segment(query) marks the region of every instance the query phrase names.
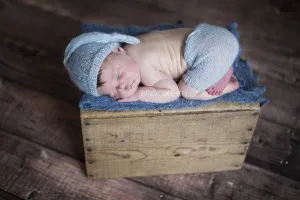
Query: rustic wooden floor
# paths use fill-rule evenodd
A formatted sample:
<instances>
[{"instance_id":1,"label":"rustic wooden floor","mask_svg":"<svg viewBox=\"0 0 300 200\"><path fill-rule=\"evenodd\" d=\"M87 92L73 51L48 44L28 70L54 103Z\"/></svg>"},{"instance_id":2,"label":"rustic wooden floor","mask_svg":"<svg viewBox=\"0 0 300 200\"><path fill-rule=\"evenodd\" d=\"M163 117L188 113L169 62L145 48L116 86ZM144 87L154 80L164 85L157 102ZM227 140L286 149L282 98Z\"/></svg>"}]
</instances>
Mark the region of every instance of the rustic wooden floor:
<instances>
[{"instance_id":1,"label":"rustic wooden floor","mask_svg":"<svg viewBox=\"0 0 300 200\"><path fill-rule=\"evenodd\" d=\"M188 200L201 199L242 199L255 200L300 199L300 25L299 11L291 3L285 7L280 4L283 0L274 1L262 0L209 0L108 0L104 1L90 0L83 1L77 0L70 1L56 0L0 0L0 159L0 199L48 199L78 199L82 200L101 199L123 200L156 199ZM263 107L246 159L246 162L242 170L214 173L181 175L99 180L89 180L85 177L83 149L78 106L79 92L71 83L62 64L62 58L64 47L72 37L80 33L80 23L89 22L124 25L133 24L147 26L159 23L173 23L179 19L183 20L186 26L194 26L198 23L203 22L225 25L234 21L238 22L245 57L250 61L254 70L260 77L261 83L267 87L266 97L272 101Z\"/></svg>"}]
</instances>

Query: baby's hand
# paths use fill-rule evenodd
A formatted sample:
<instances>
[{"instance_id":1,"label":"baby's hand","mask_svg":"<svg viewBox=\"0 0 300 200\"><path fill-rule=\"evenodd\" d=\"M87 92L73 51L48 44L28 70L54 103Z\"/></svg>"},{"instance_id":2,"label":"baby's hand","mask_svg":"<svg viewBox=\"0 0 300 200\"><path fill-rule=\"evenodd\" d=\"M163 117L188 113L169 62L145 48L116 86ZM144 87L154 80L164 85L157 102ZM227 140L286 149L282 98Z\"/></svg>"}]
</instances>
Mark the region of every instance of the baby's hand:
<instances>
[{"instance_id":1,"label":"baby's hand","mask_svg":"<svg viewBox=\"0 0 300 200\"><path fill-rule=\"evenodd\" d=\"M139 94L138 89L134 94L126 98L119 99L116 101L121 102L130 102L139 101L140 99L140 92Z\"/></svg>"}]
</instances>

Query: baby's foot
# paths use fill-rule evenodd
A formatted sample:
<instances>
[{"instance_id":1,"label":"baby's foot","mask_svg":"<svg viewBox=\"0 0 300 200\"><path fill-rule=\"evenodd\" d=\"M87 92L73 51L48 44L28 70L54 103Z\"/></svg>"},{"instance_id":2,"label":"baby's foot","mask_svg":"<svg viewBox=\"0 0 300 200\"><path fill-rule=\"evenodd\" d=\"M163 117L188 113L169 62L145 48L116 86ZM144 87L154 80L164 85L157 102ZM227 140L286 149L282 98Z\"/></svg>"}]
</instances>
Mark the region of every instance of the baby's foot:
<instances>
[{"instance_id":1,"label":"baby's foot","mask_svg":"<svg viewBox=\"0 0 300 200\"><path fill-rule=\"evenodd\" d=\"M221 95L223 93L224 89L229 82L232 76L233 72L233 68L231 66L228 71L216 84L212 86L207 89L206 90L207 93L211 95Z\"/></svg>"},{"instance_id":2,"label":"baby's foot","mask_svg":"<svg viewBox=\"0 0 300 200\"><path fill-rule=\"evenodd\" d=\"M228 85L229 85L227 89L227 91L223 91L227 93L232 92L238 89L239 87L239 83L235 75L232 75L230 81Z\"/></svg>"}]
</instances>

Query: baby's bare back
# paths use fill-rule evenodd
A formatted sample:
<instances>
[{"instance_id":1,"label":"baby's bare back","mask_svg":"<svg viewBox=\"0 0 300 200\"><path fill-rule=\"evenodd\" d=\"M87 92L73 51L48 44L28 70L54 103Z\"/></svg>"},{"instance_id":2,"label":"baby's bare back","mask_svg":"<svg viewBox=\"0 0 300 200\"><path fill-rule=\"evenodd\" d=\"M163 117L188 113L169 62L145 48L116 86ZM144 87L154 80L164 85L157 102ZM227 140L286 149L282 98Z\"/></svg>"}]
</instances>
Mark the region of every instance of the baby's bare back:
<instances>
[{"instance_id":1,"label":"baby's bare back","mask_svg":"<svg viewBox=\"0 0 300 200\"><path fill-rule=\"evenodd\" d=\"M148 79L156 78L151 74L158 70L173 79L177 79L181 77L186 70L186 63L183 54L185 45L185 41L189 33L190 33L194 30L187 28L182 28L178 29L169 30L161 31L154 31L148 34L145 34L138 37L140 39L141 43L137 45L128 45L124 47L129 56L136 60L140 67L142 83L146 84L153 82Z\"/></svg>"}]
</instances>

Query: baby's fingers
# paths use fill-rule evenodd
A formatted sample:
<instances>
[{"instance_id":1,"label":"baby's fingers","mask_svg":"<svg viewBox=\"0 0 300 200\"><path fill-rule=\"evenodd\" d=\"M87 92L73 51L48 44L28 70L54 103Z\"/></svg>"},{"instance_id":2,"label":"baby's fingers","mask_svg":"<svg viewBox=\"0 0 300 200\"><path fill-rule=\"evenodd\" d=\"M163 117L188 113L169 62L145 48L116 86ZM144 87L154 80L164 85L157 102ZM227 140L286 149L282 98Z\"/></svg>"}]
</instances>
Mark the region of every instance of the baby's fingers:
<instances>
[{"instance_id":1,"label":"baby's fingers","mask_svg":"<svg viewBox=\"0 0 300 200\"><path fill-rule=\"evenodd\" d=\"M123 99L118 99L117 102L130 102L130 99L126 98L128 99L125 98Z\"/></svg>"},{"instance_id":2,"label":"baby's fingers","mask_svg":"<svg viewBox=\"0 0 300 200\"><path fill-rule=\"evenodd\" d=\"M131 102L138 101L134 99L129 97L129 98L118 99L117 101L120 102Z\"/></svg>"}]
</instances>

